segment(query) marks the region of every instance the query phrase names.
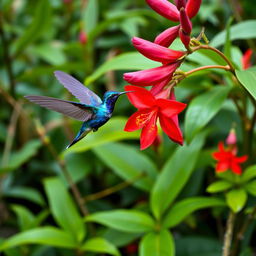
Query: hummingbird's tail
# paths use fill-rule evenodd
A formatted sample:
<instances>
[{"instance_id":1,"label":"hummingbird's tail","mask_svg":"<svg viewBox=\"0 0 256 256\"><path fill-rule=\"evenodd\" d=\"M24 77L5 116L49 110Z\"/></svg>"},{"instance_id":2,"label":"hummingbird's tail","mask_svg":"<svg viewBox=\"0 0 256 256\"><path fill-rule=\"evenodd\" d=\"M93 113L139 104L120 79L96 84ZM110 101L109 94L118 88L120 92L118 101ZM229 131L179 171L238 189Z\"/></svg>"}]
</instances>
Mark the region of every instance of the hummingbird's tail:
<instances>
[{"instance_id":1,"label":"hummingbird's tail","mask_svg":"<svg viewBox=\"0 0 256 256\"><path fill-rule=\"evenodd\" d=\"M87 135L92 129L90 128L86 128L85 129L84 124L74 139L66 148L67 149L71 147L71 146L75 144Z\"/></svg>"}]
</instances>

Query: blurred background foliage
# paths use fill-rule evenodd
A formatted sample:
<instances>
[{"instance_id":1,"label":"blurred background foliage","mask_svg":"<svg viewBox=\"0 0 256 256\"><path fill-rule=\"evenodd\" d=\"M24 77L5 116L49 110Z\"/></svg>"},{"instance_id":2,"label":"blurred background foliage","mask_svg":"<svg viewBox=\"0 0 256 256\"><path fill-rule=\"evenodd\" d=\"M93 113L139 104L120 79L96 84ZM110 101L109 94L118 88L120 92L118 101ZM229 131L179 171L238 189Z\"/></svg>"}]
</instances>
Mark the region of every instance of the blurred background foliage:
<instances>
[{"instance_id":1,"label":"blurred background foliage","mask_svg":"<svg viewBox=\"0 0 256 256\"><path fill-rule=\"evenodd\" d=\"M230 99L226 99L228 93L227 88L213 88L217 83L231 84L230 78L223 78L223 72L217 71L210 75L204 71L183 81L176 90L178 99L187 102L200 94L202 98L197 99L186 113L187 117L181 116L181 124L187 141L192 143L180 149L163 135L160 144L142 152L138 150L139 133L125 133L123 129L128 116L134 112L126 97L119 98L112 119L96 133L91 134L69 150L64 150L82 124L29 103L22 96L31 94L42 95L71 100L71 96L53 77L53 70L63 70L84 82L90 89L101 95L107 90L122 91L125 84L121 76L125 71L145 69L156 66L155 62L148 60L134 51L130 41L132 36L139 36L152 41L156 35L173 24L150 10L143 0L72 0L1 0L0 6L1 58L0 81L0 151L1 155L0 174L0 234L5 248L22 245L5 251L5 255L30 255L34 256L75 255L83 255L83 252L119 255L118 248L122 255L138 255L138 242L143 233L148 231L142 224L153 225L147 214L152 211L156 217L167 209L172 203L165 200L171 196L179 200L197 196L209 196L205 189L215 178L211 154L220 140L224 140L234 122L238 135L238 142L242 144L241 120ZM241 27L231 31L233 62L240 68L242 53L249 48L255 49L255 3L248 0L204 0L199 13L193 21L193 34L197 37L202 27L206 27L206 34L214 46L223 47L226 37L221 33L225 28L230 16L234 17L233 24L240 23ZM177 256L215 256L220 255L226 212L220 207L200 211L191 215L194 210L211 206L224 206L220 199L199 204L176 223L166 224L167 228L172 227ZM215 55L202 52L191 55L181 69L185 70L221 61ZM256 249L250 238L256 235L254 222L245 234L240 255L253 255ZM66 194L72 183L76 184L86 205L85 213L80 205L80 213L73 203L79 201ZM206 99L210 99L203 115L210 117L202 123L199 118L190 119L189 113L193 114L198 105L204 106ZM120 209L138 209L140 213L113 212L112 220L107 216L98 216L97 212ZM146 242L158 235L150 233L143 240L144 245L139 254L150 256ZM163 228L158 239L171 244L172 237ZM165 184L163 180L170 181L164 199L157 189ZM34 231L14 240L5 240L9 236L30 230ZM129 232L129 214L139 222L134 226L133 232ZM81 215L88 212L97 214L88 215L85 226ZM255 198L249 197L248 206L255 205ZM250 103L247 111L253 111ZM178 160L184 160L183 166ZM179 41L174 45L180 47Z\"/></svg>"}]
</instances>

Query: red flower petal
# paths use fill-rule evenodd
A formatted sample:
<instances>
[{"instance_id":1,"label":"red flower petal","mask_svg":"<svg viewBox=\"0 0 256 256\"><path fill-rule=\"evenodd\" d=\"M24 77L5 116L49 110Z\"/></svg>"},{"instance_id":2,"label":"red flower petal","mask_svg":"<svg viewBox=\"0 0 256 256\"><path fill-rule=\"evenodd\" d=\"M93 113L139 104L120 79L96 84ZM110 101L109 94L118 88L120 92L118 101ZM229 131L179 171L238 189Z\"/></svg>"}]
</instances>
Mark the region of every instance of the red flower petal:
<instances>
[{"instance_id":1,"label":"red flower petal","mask_svg":"<svg viewBox=\"0 0 256 256\"><path fill-rule=\"evenodd\" d=\"M193 18L198 12L199 11L202 0L188 0L187 3L186 7L185 9L189 17L189 18Z\"/></svg>"},{"instance_id":2,"label":"red flower petal","mask_svg":"<svg viewBox=\"0 0 256 256\"><path fill-rule=\"evenodd\" d=\"M164 17L168 19L176 22L179 21L179 12L176 6L168 1L166 0L146 0L147 4L155 11Z\"/></svg>"},{"instance_id":3,"label":"red flower petal","mask_svg":"<svg viewBox=\"0 0 256 256\"><path fill-rule=\"evenodd\" d=\"M152 110L150 109L143 109L145 110L140 110L131 115L127 122L124 129L125 131L130 132L140 129L148 123L146 122L149 122L152 116Z\"/></svg>"},{"instance_id":4,"label":"red flower petal","mask_svg":"<svg viewBox=\"0 0 256 256\"><path fill-rule=\"evenodd\" d=\"M248 156L246 155L243 156L234 158L236 159L234 160L238 163L242 163L245 162L248 158Z\"/></svg>"},{"instance_id":5,"label":"red flower petal","mask_svg":"<svg viewBox=\"0 0 256 256\"><path fill-rule=\"evenodd\" d=\"M157 119L157 111L154 111L152 114L150 119L148 123L143 128L141 133L140 144L141 144L140 149L143 150L150 146L155 140L155 139L157 135L157 127L156 123Z\"/></svg>"},{"instance_id":6,"label":"red flower petal","mask_svg":"<svg viewBox=\"0 0 256 256\"><path fill-rule=\"evenodd\" d=\"M228 161L221 161L223 162L218 162L216 166L216 172L224 172L228 170L230 168L229 163Z\"/></svg>"},{"instance_id":7,"label":"red flower petal","mask_svg":"<svg viewBox=\"0 0 256 256\"><path fill-rule=\"evenodd\" d=\"M169 79L170 78L166 79L154 85L150 90L150 91L152 94L153 95L156 97L156 95L158 95L169 82L171 80Z\"/></svg>"},{"instance_id":8,"label":"red flower petal","mask_svg":"<svg viewBox=\"0 0 256 256\"><path fill-rule=\"evenodd\" d=\"M176 5L178 10L182 9L180 8L185 8L186 4L186 0L175 0L174 3L175 1L175 5Z\"/></svg>"},{"instance_id":9,"label":"red flower petal","mask_svg":"<svg viewBox=\"0 0 256 256\"><path fill-rule=\"evenodd\" d=\"M151 86L168 78L171 78L173 73L180 64L179 60L176 62L168 65L150 69L134 72L125 73L123 77L126 81L132 84L142 86Z\"/></svg>"},{"instance_id":10,"label":"red flower petal","mask_svg":"<svg viewBox=\"0 0 256 256\"><path fill-rule=\"evenodd\" d=\"M185 33L181 27L179 31L179 36L181 40L185 47L188 47L190 42L190 36Z\"/></svg>"},{"instance_id":11,"label":"red flower petal","mask_svg":"<svg viewBox=\"0 0 256 256\"><path fill-rule=\"evenodd\" d=\"M185 55L185 52L181 51L176 51L159 45L143 39L136 37L132 38L132 42L135 48L141 53L148 58L152 60L161 62L164 64L172 63L177 61L180 58Z\"/></svg>"},{"instance_id":12,"label":"red flower petal","mask_svg":"<svg viewBox=\"0 0 256 256\"><path fill-rule=\"evenodd\" d=\"M176 38L178 37L180 25L176 25L178 26L171 27L165 30L156 37L154 43L161 45L165 47L169 47Z\"/></svg>"},{"instance_id":13,"label":"red flower petal","mask_svg":"<svg viewBox=\"0 0 256 256\"><path fill-rule=\"evenodd\" d=\"M186 105L186 104L177 101L165 99L158 99L157 98L156 103L158 107L159 105L161 114L165 115L165 116L170 118L178 114L185 109Z\"/></svg>"},{"instance_id":14,"label":"red flower petal","mask_svg":"<svg viewBox=\"0 0 256 256\"><path fill-rule=\"evenodd\" d=\"M161 114L159 116L160 120L160 124L164 132L168 135L170 139L177 143L181 145L183 145L183 138L182 133L179 127L176 122L175 122L173 118L169 118Z\"/></svg>"},{"instance_id":15,"label":"red flower petal","mask_svg":"<svg viewBox=\"0 0 256 256\"><path fill-rule=\"evenodd\" d=\"M155 99L151 93L147 90L144 88L130 85L126 85L128 86L125 86L125 91L132 91L132 92L127 94L127 96L130 101L136 108L141 109L148 108L154 105L155 103Z\"/></svg>"},{"instance_id":16,"label":"red flower petal","mask_svg":"<svg viewBox=\"0 0 256 256\"><path fill-rule=\"evenodd\" d=\"M237 164L236 163L232 163L231 166L231 168L232 172L238 175L241 175L242 174L242 170L240 166Z\"/></svg>"}]
</instances>

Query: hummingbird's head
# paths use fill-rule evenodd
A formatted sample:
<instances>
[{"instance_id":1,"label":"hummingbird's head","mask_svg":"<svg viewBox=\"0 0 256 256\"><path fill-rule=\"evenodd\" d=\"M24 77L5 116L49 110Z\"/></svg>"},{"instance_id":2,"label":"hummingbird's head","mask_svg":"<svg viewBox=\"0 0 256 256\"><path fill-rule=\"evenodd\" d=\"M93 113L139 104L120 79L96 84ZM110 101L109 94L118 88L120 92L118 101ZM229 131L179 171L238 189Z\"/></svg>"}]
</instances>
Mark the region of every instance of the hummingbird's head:
<instances>
[{"instance_id":1,"label":"hummingbird's head","mask_svg":"<svg viewBox=\"0 0 256 256\"><path fill-rule=\"evenodd\" d=\"M103 98L103 102L104 102L110 107L114 107L115 103L119 96L127 93L131 91L120 92L114 91L108 91L104 94Z\"/></svg>"}]
</instances>

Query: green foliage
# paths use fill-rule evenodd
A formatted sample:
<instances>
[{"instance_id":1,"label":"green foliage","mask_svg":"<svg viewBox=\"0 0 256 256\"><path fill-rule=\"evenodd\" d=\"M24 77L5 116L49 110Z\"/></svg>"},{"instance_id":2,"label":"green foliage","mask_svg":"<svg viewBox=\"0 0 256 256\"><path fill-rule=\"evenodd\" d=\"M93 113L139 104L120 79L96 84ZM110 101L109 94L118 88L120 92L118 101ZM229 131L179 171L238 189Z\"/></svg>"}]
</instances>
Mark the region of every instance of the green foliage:
<instances>
[{"instance_id":1,"label":"green foliage","mask_svg":"<svg viewBox=\"0 0 256 256\"><path fill-rule=\"evenodd\" d=\"M256 74L256 70L252 68L252 69L240 71L241 70L236 70L236 74L238 79L245 88L251 95L256 101L256 91L255 84Z\"/></svg>"},{"instance_id":2,"label":"green foliage","mask_svg":"<svg viewBox=\"0 0 256 256\"><path fill-rule=\"evenodd\" d=\"M175 251L173 238L171 234L168 230L163 229L159 232L150 233L143 238L140 244L139 252L140 256L160 256L164 255L169 256L173 256L175 255Z\"/></svg>"},{"instance_id":3,"label":"green foliage","mask_svg":"<svg viewBox=\"0 0 256 256\"><path fill-rule=\"evenodd\" d=\"M230 191L226 194L227 202L227 203L231 209L235 212L239 212L244 206L246 202L247 198L247 194L244 189L234 189Z\"/></svg>"},{"instance_id":4,"label":"green foliage","mask_svg":"<svg viewBox=\"0 0 256 256\"><path fill-rule=\"evenodd\" d=\"M82 219L79 214L72 200L66 190L63 184L56 178L50 178L45 180L45 188L50 205L53 216L58 224L65 230L69 233L73 235L75 239L79 242L83 240L86 231Z\"/></svg>"}]
</instances>

